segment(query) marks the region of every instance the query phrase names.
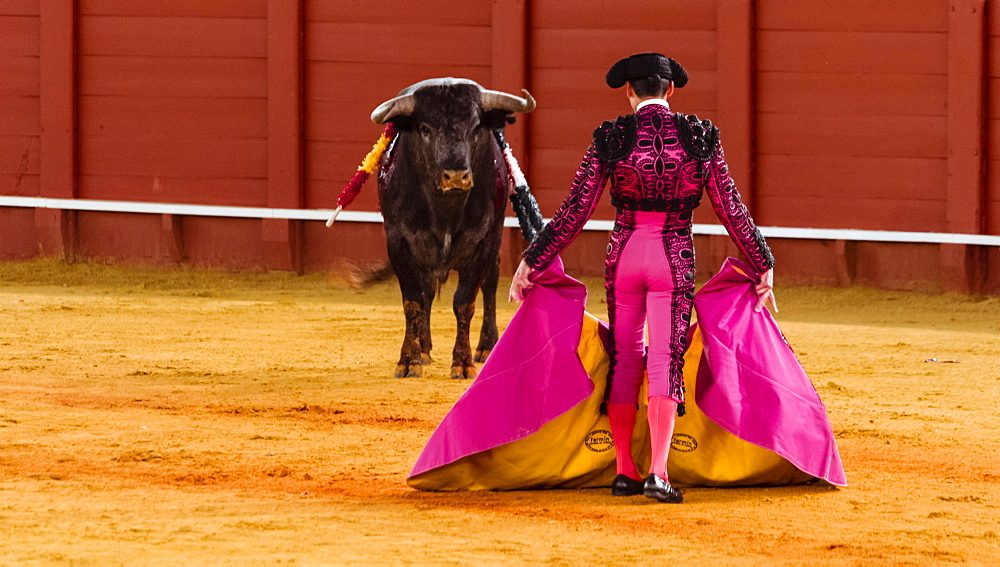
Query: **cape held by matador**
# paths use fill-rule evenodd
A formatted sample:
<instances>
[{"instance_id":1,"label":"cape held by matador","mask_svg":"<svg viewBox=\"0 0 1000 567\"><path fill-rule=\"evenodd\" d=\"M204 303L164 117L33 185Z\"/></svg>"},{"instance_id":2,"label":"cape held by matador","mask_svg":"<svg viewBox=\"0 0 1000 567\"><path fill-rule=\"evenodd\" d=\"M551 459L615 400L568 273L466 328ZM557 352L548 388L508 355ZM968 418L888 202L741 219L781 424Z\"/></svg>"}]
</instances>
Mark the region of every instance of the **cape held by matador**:
<instances>
[{"instance_id":1,"label":"cape held by matador","mask_svg":"<svg viewBox=\"0 0 1000 567\"><path fill-rule=\"evenodd\" d=\"M408 477L408 484L420 490L513 490L517 489L607 487L615 476L614 450L607 416L600 413L608 358L602 338L607 326L586 312L586 286L565 274L559 259L531 276L535 286L513 318L477 378L435 430ZM824 406L769 311L753 312L756 300L754 270L730 257L719 272L694 297L699 322L692 327L684 374L689 393L687 414L677 420L669 463L670 482L689 486L742 486L796 484L817 478L842 487L847 482ZM640 471L650 463L643 391L633 444Z\"/></svg>"}]
</instances>

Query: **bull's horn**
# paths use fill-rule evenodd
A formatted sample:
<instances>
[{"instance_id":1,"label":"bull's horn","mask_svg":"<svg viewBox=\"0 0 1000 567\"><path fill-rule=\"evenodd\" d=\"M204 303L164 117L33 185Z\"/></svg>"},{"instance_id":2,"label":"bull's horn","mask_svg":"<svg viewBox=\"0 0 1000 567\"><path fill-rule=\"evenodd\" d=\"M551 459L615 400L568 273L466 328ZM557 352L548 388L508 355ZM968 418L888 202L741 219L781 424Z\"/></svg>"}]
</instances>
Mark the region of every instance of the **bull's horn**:
<instances>
[{"instance_id":1,"label":"bull's horn","mask_svg":"<svg viewBox=\"0 0 1000 567\"><path fill-rule=\"evenodd\" d=\"M508 110L514 112L528 113L534 110L536 106L535 100L527 90L522 89L525 98L498 91L483 89L481 96L481 104L484 109L499 109Z\"/></svg>"},{"instance_id":2,"label":"bull's horn","mask_svg":"<svg viewBox=\"0 0 1000 567\"><path fill-rule=\"evenodd\" d=\"M473 85L482 91L482 87L472 80L461 78L445 77L424 80L409 86L400 91L397 97L381 104L372 112L371 120L378 124L383 124L395 117L412 113L415 107L415 101L412 94L423 87L450 86L464 84Z\"/></svg>"},{"instance_id":3,"label":"bull's horn","mask_svg":"<svg viewBox=\"0 0 1000 567\"><path fill-rule=\"evenodd\" d=\"M413 112L415 105L415 100L413 94L405 94L386 101L379 105L371 114L371 120L377 124L383 124L397 116L409 114Z\"/></svg>"}]
</instances>

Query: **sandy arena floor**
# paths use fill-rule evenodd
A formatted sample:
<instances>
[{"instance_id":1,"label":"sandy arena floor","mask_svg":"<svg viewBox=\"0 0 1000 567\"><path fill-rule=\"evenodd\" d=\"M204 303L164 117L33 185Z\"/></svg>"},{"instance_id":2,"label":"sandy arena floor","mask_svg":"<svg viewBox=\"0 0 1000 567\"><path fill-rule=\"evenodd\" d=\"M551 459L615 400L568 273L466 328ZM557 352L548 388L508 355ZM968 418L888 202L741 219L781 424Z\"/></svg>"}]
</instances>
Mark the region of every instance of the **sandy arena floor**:
<instances>
[{"instance_id":1,"label":"sandy arena floor","mask_svg":"<svg viewBox=\"0 0 1000 567\"><path fill-rule=\"evenodd\" d=\"M723 564L875 564L1000 563L1000 299L845 289L778 288L779 321L827 405L851 485L844 490L822 485L750 489L688 489L683 506L660 505L644 498L612 498L607 490L437 494L416 492L405 485L405 477L431 431L469 383L447 378L454 328L449 285L433 316L437 360L420 379L393 379L403 323L395 281L360 292L329 276L254 275L64 264L46 260L0 265L0 564L108 564L413 563L685 564L695 558ZM592 313L606 314L599 282L590 281ZM499 318L505 325L514 309L503 301Z\"/></svg>"}]
</instances>

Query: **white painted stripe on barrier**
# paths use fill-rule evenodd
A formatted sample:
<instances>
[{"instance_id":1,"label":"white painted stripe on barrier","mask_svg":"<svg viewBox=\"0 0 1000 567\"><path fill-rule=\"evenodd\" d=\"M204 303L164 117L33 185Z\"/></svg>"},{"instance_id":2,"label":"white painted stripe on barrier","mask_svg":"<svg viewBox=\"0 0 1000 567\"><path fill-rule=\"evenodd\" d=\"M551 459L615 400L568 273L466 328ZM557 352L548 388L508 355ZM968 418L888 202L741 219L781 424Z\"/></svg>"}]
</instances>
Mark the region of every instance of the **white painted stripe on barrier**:
<instances>
[{"instance_id":1,"label":"white painted stripe on barrier","mask_svg":"<svg viewBox=\"0 0 1000 567\"><path fill-rule=\"evenodd\" d=\"M846 229L827 229L772 227L760 227L761 232L765 237L782 238L802 238L828 240L870 241L875 242L959 244L965 244L991 246L1000 246L1000 236L952 233L887 231Z\"/></svg>"},{"instance_id":2,"label":"white painted stripe on barrier","mask_svg":"<svg viewBox=\"0 0 1000 567\"><path fill-rule=\"evenodd\" d=\"M103 212L117 212L243 218L263 218L326 221L333 211L326 209L291 209L221 206L146 202L75 199L53 199L37 197L9 196L0 196L0 207L20 207ZM1000 246L1000 236L970 234L839 229L825 229L761 226L760 230L765 237L773 238L913 243L946 243L991 246ZM380 213L367 211L342 211L336 222L361 222L380 223L384 220ZM724 226L709 224L693 224L693 233L703 235L727 235ZM606 220L592 220L585 223L584 230L609 231L613 229L614 221ZM506 217L503 226L511 228L518 227L518 220L513 217Z\"/></svg>"},{"instance_id":3,"label":"white painted stripe on barrier","mask_svg":"<svg viewBox=\"0 0 1000 567\"><path fill-rule=\"evenodd\" d=\"M303 220L327 220L333 210L297 209L286 209L220 206L146 202L73 199L54 199L31 197L0 196L0 206L27 207L82 211L139 213L241 218L273 218ZM381 222L381 214L378 219L369 222ZM345 212L341 218L347 219ZM378 213L363 213L367 215Z\"/></svg>"}]
</instances>

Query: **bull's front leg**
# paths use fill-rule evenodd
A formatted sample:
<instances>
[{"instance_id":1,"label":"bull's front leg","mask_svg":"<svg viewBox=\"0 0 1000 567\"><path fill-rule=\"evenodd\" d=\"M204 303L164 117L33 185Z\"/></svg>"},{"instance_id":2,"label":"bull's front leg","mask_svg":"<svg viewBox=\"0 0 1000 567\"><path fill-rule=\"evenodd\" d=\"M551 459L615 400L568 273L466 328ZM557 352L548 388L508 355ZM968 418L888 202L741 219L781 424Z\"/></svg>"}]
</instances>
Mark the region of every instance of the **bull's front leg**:
<instances>
[{"instance_id":1,"label":"bull's front leg","mask_svg":"<svg viewBox=\"0 0 1000 567\"><path fill-rule=\"evenodd\" d=\"M421 317L418 329L418 334L420 345L420 363L424 365L432 363L432 358L430 354L432 348L432 341L430 329L430 319L432 303L436 293L432 284L428 284L424 296L424 302L421 308Z\"/></svg>"},{"instance_id":2,"label":"bull's front leg","mask_svg":"<svg viewBox=\"0 0 1000 567\"><path fill-rule=\"evenodd\" d=\"M398 377L422 377L422 365L430 361L429 319L431 302L433 298L433 287L430 274L416 266L410 257L408 248L398 240L387 233L390 261L397 276L402 297L405 320L405 333L400 356L394 375Z\"/></svg>"},{"instance_id":3,"label":"bull's front leg","mask_svg":"<svg viewBox=\"0 0 1000 567\"><path fill-rule=\"evenodd\" d=\"M473 359L470 343L470 331L471 323L475 310L475 301L479 285L482 279L480 272L474 276L470 276L468 271L460 271L458 286L453 299L453 308L457 322L457 332L455 346L453 352L453 360L451 370L451 377L455 379L475 378L478 374Z\"/></svg>"},{"instance_id":4,"label":"bull's front leg","mask_svg":"<svg viewBox=\"0 0 1000 567\"><path fill-rule=\"evenodd\" d=\"M405 319L405 335L401 350L401 355L396 368L395 377L422 377L422 365L430 363L430 334L429 323L431 303L433 298L433 287L426 281L430 278L420 278L418 273L414 278L399 277L400 286L403 297L403 304Z\"/></svg>"},{"instance_id":5,"label":"bull's front leg","mask_svg":"<svg viewBox=\"0 0 1000 567\"><path fill-rule=\"evenodd\" d=\"M500 259L498 255L495 262L491 262L483 279L482 286L482 293L484 310L483 319L478 346L474 358L475 362L484 362L498 341L499 336L496 321L496 296L498 284Z\"/></svg>"},{"instance_id":6,"label":"bull's front leg","mask_svg":"<svg viewBox=\"0 0 1000 567\"><path fill-rule=\"evenodd\" d=\"M405 334L400 357L395 373L395 378L410 377L422 377L422 369L420 331L422 320L422 311L421 302L404 299L403 304L405 319Z\"/></svg>"}]
</instances>

